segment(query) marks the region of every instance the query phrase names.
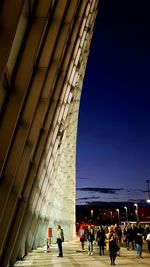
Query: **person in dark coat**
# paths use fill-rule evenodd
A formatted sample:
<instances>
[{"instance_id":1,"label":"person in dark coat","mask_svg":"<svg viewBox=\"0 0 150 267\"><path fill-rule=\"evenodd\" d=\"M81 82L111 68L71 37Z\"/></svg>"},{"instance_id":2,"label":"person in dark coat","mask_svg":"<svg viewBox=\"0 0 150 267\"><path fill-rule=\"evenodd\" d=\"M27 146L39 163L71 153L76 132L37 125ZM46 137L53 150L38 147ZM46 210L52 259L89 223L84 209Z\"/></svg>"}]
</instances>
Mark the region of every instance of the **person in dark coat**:
<instances>
[{"instance_id":1,"label":"person in dark coat","mask_svg":"<svg viewBox=\"0 0 150 267\"><path fill-rule=\"evenodd\" d=\"M116 265L115 262L115 258L116 260L117 253L119 250L119 246L118 246L116 238L115 233L111 233L109 239L109 249L110 255L111 265Z\"/></svg>"},{"instance_id":2,"label":"person in dark coat","mask_svg":"<svg viewBox=\"0 0 150 267\"><path fill-rule=\"evenodd\" d=\"M142 249L143 241L144 231L140 224L137 226L136 232L135 241L137 256L139 258L143 258L142 255Z\"/></svg>"},{"instance_id":3,"label":"person in dark coat","mask_svg":"<svg viewBox=\"0 0 150 267\"><path fill-rule=\"evenodd\" d=\"M99 230L97 232L96 240L98 241L99 251L99 255L104 255L105 240L106 236L105 235L105 231L103 227L104 226L100 226Z\"/></svg>"},{"instance_id":4,"label":"person in dark coat","mask_svg":"<svg viewBox=\"0 0 150 267\"><path fill-rule=\"evenodd\" d=\"M132 245L132 250L134 250L135 246L135 238L136 230L134 225L129 224L125 226L123 233L123 240L126 244L127 250L129 250L130 246L130 242Z\"/></svg>"}]
</instances>

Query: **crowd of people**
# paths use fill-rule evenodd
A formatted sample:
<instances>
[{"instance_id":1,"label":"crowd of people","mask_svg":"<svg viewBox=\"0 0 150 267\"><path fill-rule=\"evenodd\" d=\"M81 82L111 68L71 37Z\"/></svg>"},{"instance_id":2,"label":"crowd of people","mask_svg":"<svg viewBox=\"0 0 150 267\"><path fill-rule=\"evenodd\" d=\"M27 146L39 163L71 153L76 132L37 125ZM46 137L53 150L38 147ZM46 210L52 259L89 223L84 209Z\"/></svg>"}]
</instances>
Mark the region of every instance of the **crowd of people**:
<instances>
[{"instance_id":1,"label":"crowd of people","mask_svg":"<svg viewBox=\"0 0 150 267\"><path fill-rule=\"evenodd\" d=\"M147 240L147 247L149 254L150 252L150 225L145 225L147 226L143 227L139 224L130 224L130 223L122 227L118 224L114 225L109 226L111 227L103 226L95 226L87 225L89 226L82 225L80 226L79 233L78 233L80 238L81 246L81 247L84 252L85 248L85 242L87 242L88 255L93 255L93 244L96 242L99 248L99 255L104 255L105 251L109 251L109 253L111 265L115 265L116 263L115 262L117 255L120 256L120 251L121 245L124 241L125 246L127 250L131 249L136 251L136 254L137 258L143 258L142 254L142 250L143 240Z\"/></svg>"},{"instance_id":2,"label":"crowd of people","mask_svg":"<svg viewBox=\"0 0 150 267\"><path fill-rule=\"evenodd\" d=\"M129 223L123 227L117 224L109 226L95 226L89 225L85 226L84 224L80 226L78 233L80 239L82 251L85 251L85 241L87 247L88 255L93 255L93 247L95 243L99 248L99 254L100 256L104 255L106 251L110 251L109 252L110 261L111 265L116 265L116 257L121 256L120 253L121 245L124 243L127 250L131 249L136 251L137 258L143 258L142 253L142 247L144 239L147 243L147 249L150 254L150 225L145 225L145 228L139 224L131 224ZM56 235L58 247L58 257L63 257L62 241L64 243L64 237L63 230L59 224L57 227Z\"/></svg>"}]
</instances>

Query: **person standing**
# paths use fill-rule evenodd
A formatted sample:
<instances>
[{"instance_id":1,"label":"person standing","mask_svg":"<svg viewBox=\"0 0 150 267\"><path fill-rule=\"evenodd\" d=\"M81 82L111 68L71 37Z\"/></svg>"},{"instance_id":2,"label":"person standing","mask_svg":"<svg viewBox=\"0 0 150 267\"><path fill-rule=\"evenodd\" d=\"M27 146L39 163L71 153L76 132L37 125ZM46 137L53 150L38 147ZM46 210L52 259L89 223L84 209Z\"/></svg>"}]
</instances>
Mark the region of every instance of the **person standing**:
<instances>
[{"instance_id":1,"label":"person standing","mask_svg":"<svg viewBox=\"0 0 150 267\"><path fill-rule=\"evenodd\" d=\"M63 242L62 238L63 240L62 234L62 230L60 225L57 225L57 230L56 234L58 247L58 257L63 257L62 242Z\"/></svg>"},{"instance_id":2,"label":"person standing","mask_svg":"<svg viewBox=\"0 0 150 267\"><path fill-rule=\"evenodd\" d=\"M134 250L135 237L136 229L136 225L135 228L133 224L128 224L127 231L127 250L131 249L130 248L130 242L132 245L132 250Z\"/></svg>"}]
</instances>

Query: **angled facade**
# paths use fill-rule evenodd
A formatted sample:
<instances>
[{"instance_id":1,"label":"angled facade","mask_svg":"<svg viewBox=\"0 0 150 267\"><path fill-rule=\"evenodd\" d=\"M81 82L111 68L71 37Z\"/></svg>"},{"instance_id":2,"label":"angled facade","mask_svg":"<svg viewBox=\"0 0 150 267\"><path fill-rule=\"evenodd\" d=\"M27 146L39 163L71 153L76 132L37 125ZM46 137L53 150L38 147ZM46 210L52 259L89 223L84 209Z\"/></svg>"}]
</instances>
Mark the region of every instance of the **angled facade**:
<instances>
[{"instance_id":1,"label":"angled facade","mask_svg":"<svg viewBox=\"0 0 150 267\"><path fill-rule=\"evenodd\" d=\"M76 146L79 108L83 81L92 37L94 24L97 14L98 0L8 0L2 0L0 6L0 115L0 233L0 267L12 266L16 260L20 259L30 251L42 245L47 235L47 227L52 227L53 238L55 241L55 229L57 224L61 224L64 230L66 241L75 238L75 202L76 180Z\"/></svg>"}]
</instances>

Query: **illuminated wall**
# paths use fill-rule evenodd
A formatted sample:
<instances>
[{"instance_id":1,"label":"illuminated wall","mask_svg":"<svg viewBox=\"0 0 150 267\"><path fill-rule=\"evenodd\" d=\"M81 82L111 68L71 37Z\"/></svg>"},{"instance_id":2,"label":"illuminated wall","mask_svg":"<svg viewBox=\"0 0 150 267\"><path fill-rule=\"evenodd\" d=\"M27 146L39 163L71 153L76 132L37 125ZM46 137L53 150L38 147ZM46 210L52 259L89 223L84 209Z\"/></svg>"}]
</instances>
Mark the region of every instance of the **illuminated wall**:
<instances>
[{"instance_id":1,"label":"illuminated wall","mask_svg":"<svg viewBox=\"0 0 150 267\"><path fill-rule=\"evenodd\" d=\"M47 227L53 227L53 240L55 240L55 228L58 223L62 225L65 235L65 240L73 239L75 235L75 200L76 178L76 144L79 106L82 87L97 10L98 0L32 0L28 1L14 0L4 0L0 5L0 111L0 230L0 266L5 267L8 263L13 264L17 259L22 257L34 248L43 245L47 234Z\"/></svg>"}]
</instances>

